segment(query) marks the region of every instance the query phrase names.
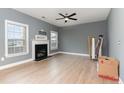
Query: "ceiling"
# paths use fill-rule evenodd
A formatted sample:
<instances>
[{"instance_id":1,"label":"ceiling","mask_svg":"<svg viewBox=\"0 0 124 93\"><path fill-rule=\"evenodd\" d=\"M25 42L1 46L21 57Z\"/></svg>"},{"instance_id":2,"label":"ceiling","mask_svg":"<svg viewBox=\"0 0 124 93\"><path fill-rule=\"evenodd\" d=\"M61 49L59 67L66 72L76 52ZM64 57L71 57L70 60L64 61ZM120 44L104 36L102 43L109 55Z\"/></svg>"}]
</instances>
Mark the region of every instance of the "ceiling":
<instances>
[{"instance_id":1,"label":"ceiling","mask_svg":"<svg viewBox=\"0 0 124 93\"><path fill-rule=\"evenodd\" d=\"M31 16L47 22L54 25L61 27L65 26L69 26L74 25L86 23L99 21L103 20L107 20L106 19L110 11L110 8L13 8L16 10ZM71 20L70 20L66 23L64 23L64 20L56 20L56 18L61 18L61 16L57 13L61 13L64 14L68 13L69 15L73 13L74 13L78 14L72 17L75 18L79 19L77 21ZM46 18L41 18L44 16Z\"/></svg>"}]
</instances>

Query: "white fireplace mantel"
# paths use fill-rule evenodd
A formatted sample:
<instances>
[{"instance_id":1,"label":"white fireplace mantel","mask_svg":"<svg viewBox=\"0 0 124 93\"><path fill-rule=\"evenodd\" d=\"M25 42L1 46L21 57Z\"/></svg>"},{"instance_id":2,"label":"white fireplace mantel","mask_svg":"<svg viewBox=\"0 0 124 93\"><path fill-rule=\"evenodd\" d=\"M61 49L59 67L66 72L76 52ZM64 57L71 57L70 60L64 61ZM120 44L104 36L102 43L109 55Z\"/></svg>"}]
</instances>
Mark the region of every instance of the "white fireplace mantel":
<instances>
[{"instance_id":1,"label":"white fireplace mantel","mask_svg":"<svg viewBox=\"0 0 124 93\"><path fill-rule=\"evenodd\" d=\"M35 61L35 45L42 44L47 44L47 53L49 57L49 40L33 40L32 43L32 57Z\"/></svg>"}]
</instances>

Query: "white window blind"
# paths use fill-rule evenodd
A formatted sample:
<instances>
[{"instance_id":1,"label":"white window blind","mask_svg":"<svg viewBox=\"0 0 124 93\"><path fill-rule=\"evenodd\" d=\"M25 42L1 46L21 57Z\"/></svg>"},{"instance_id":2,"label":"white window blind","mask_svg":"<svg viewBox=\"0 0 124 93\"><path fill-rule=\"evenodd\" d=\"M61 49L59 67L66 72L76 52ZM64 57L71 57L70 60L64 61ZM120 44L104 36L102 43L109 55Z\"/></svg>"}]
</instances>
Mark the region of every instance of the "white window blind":
<instances>
[{"instance_id":1,"label":"white window blind","mask_svg":"<svg viewBox=\"0 0 124 93\"><path fill-rule=\"evenodd\" d=\"M51 31L50 36L51 34L51 50L55 50L58 49L58 32L54 31Z\"/></svg>"},{"instance_id":2,"label":"white window blind","mask_svg":"<svg viewBox=\"0 0 124 93\"><path fill-rule=\"evenodd\" d=\"M6 32L5 36L6 34L5 38L6 42L5 45L6 43L5 47L6 45L6 50L4 51L6 51L5 55L6 53L6 57L11 57L21 55L27 54L28 52L28 25L24 24L11 21L7 20L5 22L5 34Z\"/></svg>"}]
</instances>

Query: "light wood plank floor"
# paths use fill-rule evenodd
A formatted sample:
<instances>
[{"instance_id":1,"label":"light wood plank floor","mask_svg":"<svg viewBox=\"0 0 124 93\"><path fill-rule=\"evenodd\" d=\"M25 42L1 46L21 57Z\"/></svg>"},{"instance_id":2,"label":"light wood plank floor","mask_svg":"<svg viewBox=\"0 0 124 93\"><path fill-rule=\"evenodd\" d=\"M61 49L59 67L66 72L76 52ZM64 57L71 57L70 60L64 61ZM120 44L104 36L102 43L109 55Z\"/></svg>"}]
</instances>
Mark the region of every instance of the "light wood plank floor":
<instances>
[{"instance_id":1,"label":"light wood plank floor","mask_svg":"<svg viewBox=\"0 0 124 93\"><path fill-rule=\"evenodd\" d=\"M1 70L0 73L0 83L20 83L25 84L23 83L33 84L37 84L35 83L42 84L78 84L86 84L84 83L91 84L108 84L118 83L111 81L102 79L97 76L96 66L96 62L94 62L88 59L88 57L85 57L72 55L58 54L43 61L35 62L34 61L20 65L4 70Z\"/></svg>"}]
</instances>

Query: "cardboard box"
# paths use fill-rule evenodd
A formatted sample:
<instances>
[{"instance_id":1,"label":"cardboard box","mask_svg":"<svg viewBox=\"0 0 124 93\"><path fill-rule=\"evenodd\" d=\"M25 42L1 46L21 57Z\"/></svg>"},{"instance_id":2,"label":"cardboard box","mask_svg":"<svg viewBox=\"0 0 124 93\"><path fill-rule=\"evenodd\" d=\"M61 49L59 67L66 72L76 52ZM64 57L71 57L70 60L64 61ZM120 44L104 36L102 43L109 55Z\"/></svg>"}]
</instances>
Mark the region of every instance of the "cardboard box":
<instances>
[{"instance_id":1,"label":"cardboard box","mask_svg":"<svg viewBox=\"0 0 124 93\"><path fill-rule=\"evenodd\" d=\"M110 57L102 56L100 58L99 56L98 63L99 61L98 65L99 64L98 68L99 66L98 73L99 77L100 77L111 80L118 81L119 79L119 64L118 60L115 59Z\"/></svg>"}]
</instances>

